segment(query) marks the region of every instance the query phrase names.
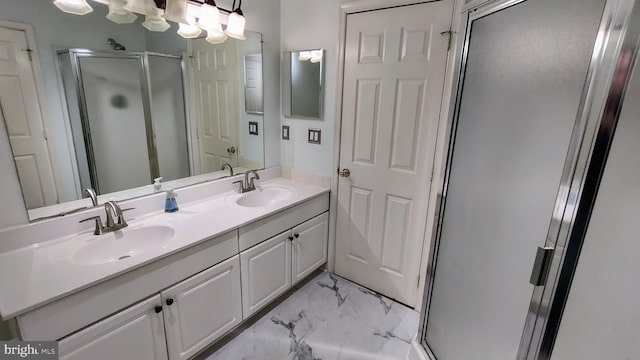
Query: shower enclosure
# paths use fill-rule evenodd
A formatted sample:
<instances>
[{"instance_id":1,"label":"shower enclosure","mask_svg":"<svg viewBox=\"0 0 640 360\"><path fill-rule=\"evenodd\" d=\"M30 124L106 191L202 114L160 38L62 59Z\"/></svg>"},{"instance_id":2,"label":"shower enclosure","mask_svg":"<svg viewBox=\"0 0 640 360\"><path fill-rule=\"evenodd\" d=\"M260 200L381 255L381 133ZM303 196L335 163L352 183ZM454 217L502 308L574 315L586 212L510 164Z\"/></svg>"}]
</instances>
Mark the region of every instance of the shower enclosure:
<instances>
[{"instance_id":1,"label":"shower enclosure","mask_svg":"<svg viewBox=\"0 0 640 360\"><path fill-rule=\"evenodd\" d=\"M162 176L166 181L190 176L190 161L188 149L188 133L186 117L183 65L181 56L153 53L95 51L83 49L68 49L57 53L65 94L77 162L76 171L82 189L93 188L100 194L104 194L151 184L154 178Z\"/></svg>"},{"instance_id":2,"label":"shower enclosure","mask_svg":"<svg viewBox=\"0 0 640 360\"><path fill-rule=\"evenodd\" d=\"M452 98L453 109L449 123L449 147L437 212L439 216L429 260L419 340L433 360L498 359L550 359L559 324L579 254L583 231L586 226L604 161L630 70L622 58L625 53L635 53L640 29L639 2L632 0L499 0L495 1L468 1L463 13L455 68L457 93Z\"/></svg>"}]
</instances>

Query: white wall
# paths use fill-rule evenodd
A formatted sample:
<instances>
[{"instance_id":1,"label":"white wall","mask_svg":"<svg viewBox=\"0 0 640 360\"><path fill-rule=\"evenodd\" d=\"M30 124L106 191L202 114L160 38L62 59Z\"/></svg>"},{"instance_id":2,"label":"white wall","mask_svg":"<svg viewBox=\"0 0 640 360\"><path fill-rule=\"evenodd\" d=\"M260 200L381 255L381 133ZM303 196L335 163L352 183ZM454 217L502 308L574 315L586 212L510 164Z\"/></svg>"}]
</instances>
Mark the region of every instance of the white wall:
<instances>
[{"instance_id":1,"label":"white wall","mask_svg":"<svg viewBox=\"0 0 640 360\"><path fill-rule=\"evenodd\" d=\"M638 278L640 271L640 240L638 236L640 232L640 170L636 157L640 152L640 122L638 118L640 111L640 69L636 66L628 91L598 194L586 236L552 356L554 360L640 359L640 282Z\"/></svg>"},{"instance_id":2,"label":"white wall","mask_svg":"<svg viewBox=\"0 0 640 360\"><path fill-rule=\"evenodd\" d=\"M332 173L333 150L334 142L333 135L335 119L337 85L337 73L339 29L340 0L281 0L281 35L282 51L326 48L324 110L323 120L305 120L282 117L282 124L290 126L290 141L281 140L282 146L281 158L283 166L309 173L329 177ZM322 130L322 145L308 144L307 139L307 132L309 128L318 128Z\"/></svg>"}]
</instances>

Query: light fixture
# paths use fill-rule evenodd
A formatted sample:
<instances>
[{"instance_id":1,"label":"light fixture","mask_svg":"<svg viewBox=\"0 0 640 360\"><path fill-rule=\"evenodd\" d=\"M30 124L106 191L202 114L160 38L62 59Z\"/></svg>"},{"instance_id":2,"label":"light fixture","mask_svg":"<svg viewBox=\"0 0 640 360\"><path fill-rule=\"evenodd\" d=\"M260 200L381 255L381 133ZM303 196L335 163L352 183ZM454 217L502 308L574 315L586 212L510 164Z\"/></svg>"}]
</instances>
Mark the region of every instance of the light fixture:
<instances>
[{"instance_id":1,"label":"light fixture","mask_svg":"<svg viewBox=\"0 0 640 360\"><path fill-rule=\"evenodd\" d=\"M55 6L64 12L77 15L85 15L92 12L93 8L88 4L86 0L57 0L53 2Z\"/></svg>"},{"instance_id":2,"label":"light fixture","mask_svg":"<svg viewBox=\"0 0 640 360\"><path fill-rule=\"evenodd\" d=\"M166 8L165 12L163 16L167 20L182 24L189 24L187 16L187 0L167 0L166 4Z\"/></svg>"},{"instance_id":3,"label":"light fixture","mask_svg":"<svg viewBox=\"0 0 640 360\"><path fill-rule=\"evenodd\" d=\"M214 0L207 0L201 7L199 17L197 24L200 28L204 30L208 30L216 28L220 26L219 17L219 11Z\"/></svg>"},{"instance_id":4,"label":"light fixture","mask_svg":"<svg viewBox=\"0 0 640 360\"><path fill-rule=\"evenodd\" d=\"M142 25L148 30L154 32L164 32L172 26L161 16L163 12L162 10L156 8L152 10L152 14L147 14L145 20Z\"/></svg>"},{"instance_id":5,"label":"light fixture","mask_svg":"<svg viewBox=\"0 0 640 360\"><path fill-rule=\"evenodd\" d=\"M125 0L110 0L108 5L109 7L109 12L106 17L111 21L118 24L129 24L135 22L138 16L124 9L124 7L126 4Z\"/></svg>"},{"instance_id":6,"label":"light fixture","mask_svg":"<svg viewBox=\"0 0 640 360\"><path fill-rule=\"evenodd\" d=\"M311 53L311 57L310 62L313 63L319 63L322 59L323 55L323 51L321 50L312 50Z\"/></svg>"},{"instance_id":7,"label":"light fixture","mask_svg":"<svg viewBox=\"0 0 640 360\"><path fill-rule=\"evenodd\" d=\"M224 33L226 32L219 31L215 30L217 31L208 31L205 40L211 44L220 44L225 42L228 38L228 36ZM221 26L220 29L221 31Z\"/></svg>"},{"instance_id":8,"label":"light fixture","mask_svg":"<svg viewBox=\"0 0 640 360\"><path fill-rule=\"evenodd\" d=\"M241 40L246 40L244 33L245 26L246 24L246 20L243 15L241 8L241 0L239 0L239 4L237 8L232 10L231 14L229 15L229 19L225 34L230 37L235 38ZM235 0L232 5L235 6Z\"/></svg>"},{"instance_id":9,"label":"light fixture","mask_svg":"<svg viewBox=\"0 0 640 360\"><path fill-rule=\"evenodd\" d=\"M110 4L109 3L109 0L92 0L95 2L100 3L106 5Z\"/></svg>"},{"instance_id":10,"label":"light fixture","mask_svg":"<svg viewBox=\"0 0 640 360\"><path fill-rule=\"evenodd\" d=\"M302 51L300 52L299 53L299 58L298 56L299 61L306 61L311 59L312 58L311 51Z\"/></svg>"},{"instance_id":11,"label":"light fixture","mask_svg":"<svg viewBox=\"0 0 640 360\"><path fill-rule=\"evenodd\" d=\"M202 32L202 31L196 24L195 18L192 16L188 16L188 20L189 24L184 24L180 23L179 26L178 35L184 38L189 39L197 38Z\"/></svg>"},{"instance_id":12,"label":"light fixture","mask_svg":"<svg viewBox=\"0 0 640 360\"><path fill-rule=\"evenodd\" d=\"M149 15L154 14L157 8L155 4L152 0L127 0L126 4L123 8L128 11L144 15Z\"/></svg>"}]
</instances>

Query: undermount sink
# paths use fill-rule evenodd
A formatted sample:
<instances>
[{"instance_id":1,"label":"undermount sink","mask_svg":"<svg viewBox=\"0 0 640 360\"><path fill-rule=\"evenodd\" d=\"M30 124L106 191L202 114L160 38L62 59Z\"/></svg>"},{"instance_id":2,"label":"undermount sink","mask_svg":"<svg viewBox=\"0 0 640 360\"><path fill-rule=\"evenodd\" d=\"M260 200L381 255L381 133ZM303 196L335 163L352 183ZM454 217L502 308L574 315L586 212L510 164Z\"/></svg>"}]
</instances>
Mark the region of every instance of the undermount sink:
<instances>
[{"instance_id":1,"label":"undermount sink","mask_svg":"<svg viewBox=\"0 0 640 360\"><path fill-rule=\"evenodd\" d=\"M259 188L243 195L236 200L237 204L244 207L264 207L273 205L277 203L288 199L291 195L292 191L289 188L272 186L268 187Z\"/></svg>"},{"instance_id":2,"label":"undermount sink","mask_svg":"<svg viewBox=\"0 0 640 360\"><path fill-rule=\"evenodd\" d=\"M160 248L168 243L175 233L172 228L165 226L149 226L130 229L126 228L122 230L109 233L102 235L91 235L83 243L71 256L72 262L81 265L95 265L109 263L119 261L144 254Z\"/></svg>"}]
</instances>

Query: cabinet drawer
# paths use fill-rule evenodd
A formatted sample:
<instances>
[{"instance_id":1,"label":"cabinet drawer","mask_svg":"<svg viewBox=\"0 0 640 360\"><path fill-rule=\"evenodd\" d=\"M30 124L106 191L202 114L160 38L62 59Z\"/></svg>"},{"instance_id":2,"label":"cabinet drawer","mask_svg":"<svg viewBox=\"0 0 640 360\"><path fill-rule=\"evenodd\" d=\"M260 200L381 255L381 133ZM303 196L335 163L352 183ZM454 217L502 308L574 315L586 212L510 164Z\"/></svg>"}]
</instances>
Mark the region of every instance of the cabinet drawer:
<instances>
[{"instance_id":1,"label":"cabinet drawer","mask_svg":"<svg viewBox=\"0 0 640 360\"><path fill-rule=\"evenodd\" d=\"M245 226L239 229L239 246L241 252L267 239L294 227L295 226L328 210L329 206L329 194L325 193L315 198L298 205Z\"/></svg>"},{"instance_id":2,"label":"cabinet drawer","mask_svg":"<svg viewBox=\"0 0 640 360\"><path fill-rule=\"evenodd\" d=\"M238 250L237 231L234 230L119 276L49 304L17 317L17 320L23 340L57 340L137 302L237 254Z\"/></svg>"},{"instance_id":3,"label":"cabinet drawer","mask_svg":"<svg viewBox=\"0 0 640 360\"><path fill-rule=\"evenodd\" d=\"M160 305L160 296L157 295L136 305L134 305L59 342L59 355L61 360L101 360L124 359L155 360L167 359L164 328L162 314L155 311L155 307Z\"/></svg>"}]
</instances>

